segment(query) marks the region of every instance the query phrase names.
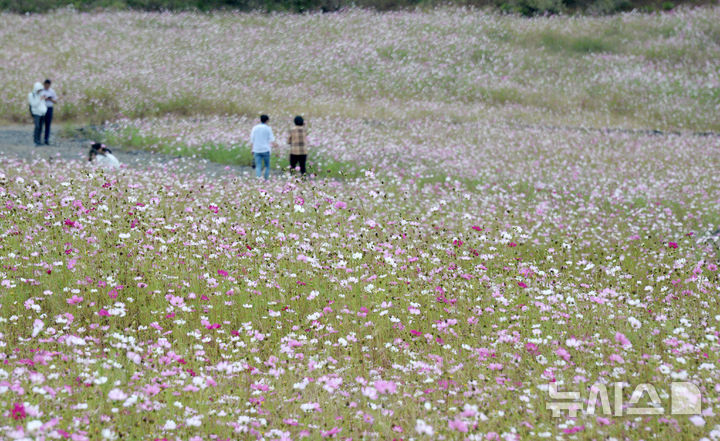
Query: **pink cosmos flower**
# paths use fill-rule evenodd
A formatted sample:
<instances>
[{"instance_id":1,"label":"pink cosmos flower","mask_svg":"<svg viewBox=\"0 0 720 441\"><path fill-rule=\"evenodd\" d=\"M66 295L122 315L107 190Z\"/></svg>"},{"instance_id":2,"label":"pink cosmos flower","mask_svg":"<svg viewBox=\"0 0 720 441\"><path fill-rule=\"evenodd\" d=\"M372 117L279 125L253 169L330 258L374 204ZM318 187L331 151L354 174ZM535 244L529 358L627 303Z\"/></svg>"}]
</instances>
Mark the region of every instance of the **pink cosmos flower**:
<instances>
[{"instance_id":1,"label":"pink cosmos flower","mask_svg":"<svg viewBox=\"0 0 720 441\"><path fill-rule=\"evenodd\" d=\"M668 245L669 248L673 248L674 249L678 248L678 244L675 242L669 242Z\"/></svg>"},{"instance_id":2,"label":"pink cosmos flower","mask_svg":"<svg viewBox=\"0 0 720 441\"><path fill-rule=\"evenodd\" d=\"M569 361L571 357L570 353L565 349L561 347L557 349L556 348L555 354L566 361Z\"/></svg>"},{"instance_id":3,"label":"pink cosmos flower","mask_svg":"<svg viewBox=\"0 0 720 441\"><path fill-rule=\"evenodd\" d=\"M622 356L618 354L612 354L608 357L608 361L617 363L622 364L625 362Z\"/></svg>"},{"instance_id":4,"label":"pink cosmos flower","mask_svg":"<svg viewBox=\"0 0 720 441\"><path fill-rule=\"evenodd\" d=\"M631 343L627 337L623 334L619 332L616 332L615 338L616 342L620 343L623 347L627 347L632 346Z\"/></svg>"},{"instance_id":5,"label":"pink cosmos flower","mask_svg":"<svg viewBox=\"0 0 720 441\"><path fill-rule=\"evenodd\" d=\"M111 400L125 400L128 396L126 393L121 390L117 388L111 390L108 394L108 398Z\"/></svg>"},{"instance_id":6,"label":"pink cosmos flower","mask_svg":"<svg viewBox=\"0 0 720 441\"><path fill-rule=\"evenodd\" d=\"M154 396L161 392L161 388L158 385L154 384L149 384L147 385L146 385L142 388L143 392L147 394L149 396Z\"/></svg>"},{"instance_id":7,"label":"pink cosmos flower","mask_svg":"<svg viewBox=\"0 0 720 441\"><path fill-rule=\"evenodd\" d=\"M16 420L20 420L25 418L27 414L26 413L23 403L14 403L14 405L12 409L12 418Z\"/></svg>"},{"instance_id":8,"label":"pink cosmos flower","mask_svg":"<svg viewBox=\"0 0 720 441\"><path fill-rule=\"evenodd\" d=\"M342 430L343 429L341 429L337 427L334 427L328 431L324 432L322 432L322 437L326 438L333 437Z\"/></svg>"},{"instance_id":9,"label":"pink cosmos flower","mask_svg":"<svg viewBox=\"0 0 720 441\"><path fill-rule=\"evenodd\" d=\"M463 433L467 433L468 431L468 427L466 423L460 419L458 418L457 418L449 422L449 427L451 430L455 430Z\"/></svg>"},{"instance_id":10,"label":"pink cosmos flower","mask_svg":"<svg viewBox=\"0 0 720 441\"><path fill-rule=\"evenodd\" d=\"M76 295L73 295L71 298L66 300L67 303L71 305L74 305L83 301L84 300L83 297L80 297Z\"/></svg>"},{"instance_id":11,"label":"pink cosmos flower","mask_svg":"<svg viewBox=\"0 0 720 441\"><path fill-rule=\"evenodd\" d=\"M368 386L369 387L363 387L362 389L362 395L372 400L378 399L377 398L377 391L374 387Z\"/></svg>"},{"instance_id":12,"label":"pink cosmos flower","mask_svg":"<svg viewBox=\"0 0 720 441\"><path fill-rule=\"evenodd\" d=\"M395 394L397 386L393 381L387 381L379 380L374 382L374 386L378 393L383 394Z\"/></svg>"},{"instance_id":13,"label":"pink cosmos flower","mask_svg":"<svg viewBox=\"0 0 720 441\"><path fill-rule=\"evenodd\" d=\"M567 434L571 434L576 433L585 429L585 426L583 425L581 426L576 426L569 428L563 429L563 432Z\"/></svg>"}]
</instances>

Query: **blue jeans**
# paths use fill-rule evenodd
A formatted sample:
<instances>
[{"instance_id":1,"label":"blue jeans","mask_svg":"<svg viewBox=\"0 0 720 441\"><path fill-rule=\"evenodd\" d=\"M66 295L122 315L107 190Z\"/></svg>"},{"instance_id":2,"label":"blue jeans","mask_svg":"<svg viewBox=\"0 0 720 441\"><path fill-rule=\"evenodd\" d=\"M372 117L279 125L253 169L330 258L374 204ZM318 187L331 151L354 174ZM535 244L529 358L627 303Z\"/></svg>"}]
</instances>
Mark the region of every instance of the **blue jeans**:
<instances>
[{"instance_id":1,"label":"blue jeans","mask_svg":"<svg viewBox=\"0 0 720 441\"><path fill-rule=\"evenodd\" d=\"M269 179L270 167L270 152L265 152L261 153L254 153L255 169L256 173L256 177L260 178L262 173L262 164L264 164L264 179L267 180Z\"/></svg>"},{"instance_id":2,"label":"blue jeans","mask_svg":"<svg viewBox=\"0 0 720 441\"><path fill-rule=\"evenodd\" d=\"M41 138L44 119L44 116L35 115L33 114L34 127L33 138L35 145L41 145Z\"/></svg>"}]
</instances>

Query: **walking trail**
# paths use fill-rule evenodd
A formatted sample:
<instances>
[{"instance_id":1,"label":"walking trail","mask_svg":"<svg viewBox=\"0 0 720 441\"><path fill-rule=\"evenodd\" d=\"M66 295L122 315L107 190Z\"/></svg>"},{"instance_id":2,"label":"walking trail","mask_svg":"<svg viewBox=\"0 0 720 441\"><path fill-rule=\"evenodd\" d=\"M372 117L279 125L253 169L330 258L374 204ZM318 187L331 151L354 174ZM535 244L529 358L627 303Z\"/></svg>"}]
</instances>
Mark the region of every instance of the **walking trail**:
<instances>
[{"instance_id":1,"label":"walking trail","mask_svg":"<svg viewBox=\"0 0 720 441\"><path fill-rule=\"evenodd\" d=\"M34 146L32 139L33 126L14 125L10 126L0 126L0 169L7 166L8 161L16 159L30 162L38 160L46 160L50 162L61 161L78 161L78 165L87 163L89 144L89 140L79 136L73 139L66 139L52 136L50 146ZM130 150L117 146L108 145L112 152L124 166L143 169L164 169L178 173L204 174L206 177L221 176L249 177L254 176L254 171L251 167L221 164L203 159L170 155L139 150Z\"/></svg>"}]
</instances>

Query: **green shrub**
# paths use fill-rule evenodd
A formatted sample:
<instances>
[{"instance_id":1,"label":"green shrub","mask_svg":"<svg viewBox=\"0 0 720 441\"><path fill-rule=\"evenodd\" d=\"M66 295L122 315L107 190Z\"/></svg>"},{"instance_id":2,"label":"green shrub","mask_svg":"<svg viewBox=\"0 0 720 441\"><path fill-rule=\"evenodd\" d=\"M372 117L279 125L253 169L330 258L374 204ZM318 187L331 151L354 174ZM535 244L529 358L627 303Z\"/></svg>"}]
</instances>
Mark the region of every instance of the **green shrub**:
<instances>
[{"instance_id":1,"label":"green shrub","mask_svg":"<svg viewBox=\"0 0 720 441\"><path fill-rule=\"evenodd\" d=\"M614 46L609 42L602 38L591 36L579 36L565 35L555 31L546 31L541 33L539 37L536 41L545 49L554 52L568 52L581 54L607 52L614 52Z\"/></svg>"},{"instance_id":2,"label":"green shrub","mask_svg":"<svg viewBox=\"0 0 720 441\"><path fill-rule=\"evenodd\" d=\"M632 0L597 0L590 3L583 8L586 11L592 14L599 15L604 15L627 11L632 10L634 6Z\"/></svg>"},{"instance_id":3,"label":"green shrub","mask_svg":"<svg viewBox=\"0 0 720 441\"><path fill-rule=\"evenodd\" d=\"M549 14L551 15L558 14L564 11L565 7L562 0L502 0L496 4L501 11L508 13L517 13L526 16L546 15Z\"/></svg>"}]
</instances>

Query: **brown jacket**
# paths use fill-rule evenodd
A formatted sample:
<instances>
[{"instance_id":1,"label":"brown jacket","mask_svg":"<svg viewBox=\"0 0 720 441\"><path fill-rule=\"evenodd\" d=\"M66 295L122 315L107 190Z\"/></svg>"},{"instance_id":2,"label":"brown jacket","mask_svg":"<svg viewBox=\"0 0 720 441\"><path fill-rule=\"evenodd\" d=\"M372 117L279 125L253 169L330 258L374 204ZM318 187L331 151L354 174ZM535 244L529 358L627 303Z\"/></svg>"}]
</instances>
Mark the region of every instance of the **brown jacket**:
<instances>
[{"instance_id":1,"label":"brown jacket","mask_svg":"<svg viewBox=\"0 0 720 441\"><path fill-rule=\"evenodd\" d=\"M288 143L290 146L290 154L297 155L308 155L307 146L307 142L306 137L305 128L301 126L291 129L288 139Z\"/></svg>"}]
</instances>

